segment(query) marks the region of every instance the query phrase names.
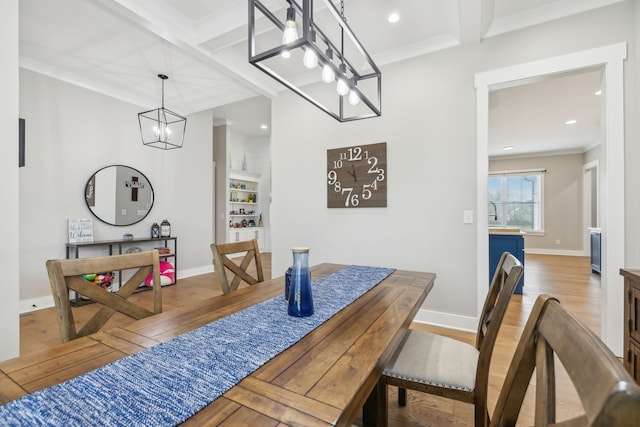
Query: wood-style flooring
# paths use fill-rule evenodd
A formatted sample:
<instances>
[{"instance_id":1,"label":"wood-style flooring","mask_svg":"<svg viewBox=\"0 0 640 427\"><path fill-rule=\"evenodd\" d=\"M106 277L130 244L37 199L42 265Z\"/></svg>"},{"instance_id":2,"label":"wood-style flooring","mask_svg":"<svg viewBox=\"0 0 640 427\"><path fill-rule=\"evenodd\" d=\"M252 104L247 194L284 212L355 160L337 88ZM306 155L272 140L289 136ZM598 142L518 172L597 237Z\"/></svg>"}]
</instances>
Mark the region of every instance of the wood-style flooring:
<instances>
[{"instance_id":1,"label":"wood-style flooring","mask_svg":"<svg viewBox=\"0 0 640 427\"><path fill-rule=\"evenodd\" d=\"M553 295L582 321L598 334L600 330L600 276L591 273L588 257L570 257L526 254L524 295L513 296L494 351L490 376L489 409L491 413L522 330L536 297L541 293ZM400 427L429 426L445 427L450 426L473 426L473 409L471 405L409 391L407 407L398 408L395 399L395 390L390 390L389 415L389 425ZM48 308L21 315L21 356L61 342L54 308ZM212 273L177 280L177 285L163 288L163 305L165 311L189 305L193 301L222 293L218 278ZM560 381L557 392L559 402L557 410L559 420L581 413L581 406L571 385L563 374L558 372ZM435 331L473 344L475 334L413 323L413 328ZM533 425L533 396L529 393L518 424ZM95 304L74 308L76 319L88 318L97 308ZM271 279L271 253L262 254L265 277ZM116 314L105 327L111 327L131 321L126 317ZM132 296L142 301L151 299L151 292L143 292Z\"/></svg>"}]
</instances>

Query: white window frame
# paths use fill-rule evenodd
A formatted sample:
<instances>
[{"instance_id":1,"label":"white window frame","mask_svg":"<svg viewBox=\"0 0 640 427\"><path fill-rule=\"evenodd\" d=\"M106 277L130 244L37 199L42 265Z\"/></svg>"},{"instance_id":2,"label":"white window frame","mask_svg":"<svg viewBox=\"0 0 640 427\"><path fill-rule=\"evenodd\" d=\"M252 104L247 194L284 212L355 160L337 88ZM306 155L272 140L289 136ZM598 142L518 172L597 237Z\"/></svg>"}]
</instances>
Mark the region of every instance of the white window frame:
<instances>
[{"instance_id":1,"label":"white window frame","mask_svg":"<svg viewBox=\"0 0 640 427\"><path fill-rule=\"evenodd\" d=\"M544 176L546 172L546 169L538 168L536 169L510 170L508 171L495 171L489 172L489 177L512 176L539 175L540 179L540 228L536 230L526 230L527 234L536 235L545 235L545 208L544 203L545 195Z\"/></svg>"}]
</instances>

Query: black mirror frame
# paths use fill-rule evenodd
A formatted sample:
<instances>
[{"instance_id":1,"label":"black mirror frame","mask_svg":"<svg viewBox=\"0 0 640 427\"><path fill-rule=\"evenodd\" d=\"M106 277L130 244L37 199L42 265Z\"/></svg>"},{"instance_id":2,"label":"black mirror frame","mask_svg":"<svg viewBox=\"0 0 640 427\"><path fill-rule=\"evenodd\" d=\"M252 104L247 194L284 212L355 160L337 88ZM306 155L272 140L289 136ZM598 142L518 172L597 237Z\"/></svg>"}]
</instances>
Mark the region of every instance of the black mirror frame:
<instances>
[{"instance_id":1,"label":"black mirror frame","mask_svg":"<svg viewBox=\"0 0 640 427\"><path fill-rule=\"evenodd\" d=\"M125 165L121 164L114 164L105 166L96 171L90 176L85 185L84 192L85 192L84 199L87 207L93 216L102 222L106 224L118 227L124 227L133 225L138 223L144 220L148 216L152 209L155 202L155 193L152 185L148 177L137 169L130 166ZM151 200L149 209L147 210L147 214L136 221L128 224L114 224L104 220L97 215L89 204L89 202L87 199L87 189L92 179L97 174L101 171L112 167L124 167L132 170L141 175L145 179L149 186L151 190Z\"/></svg>"}]
</instances>

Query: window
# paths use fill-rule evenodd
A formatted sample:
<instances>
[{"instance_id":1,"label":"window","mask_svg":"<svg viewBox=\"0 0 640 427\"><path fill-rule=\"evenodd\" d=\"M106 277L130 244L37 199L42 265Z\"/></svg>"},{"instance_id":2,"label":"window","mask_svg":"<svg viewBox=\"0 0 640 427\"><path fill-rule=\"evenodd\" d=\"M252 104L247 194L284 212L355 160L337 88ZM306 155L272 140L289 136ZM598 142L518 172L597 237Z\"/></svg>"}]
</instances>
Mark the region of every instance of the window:
<instances>
[{"instance_id":1,"label":"window","mask_svg":"<svg viewBox=\"0 0 640 427\"><path fill-rule=\"evenodd\" d=\"M536 232L543 232L543 170L513 172L490 173L488 181L488 202L489 226L515 227L525 231Z\"/></svg>"}]
</instances>

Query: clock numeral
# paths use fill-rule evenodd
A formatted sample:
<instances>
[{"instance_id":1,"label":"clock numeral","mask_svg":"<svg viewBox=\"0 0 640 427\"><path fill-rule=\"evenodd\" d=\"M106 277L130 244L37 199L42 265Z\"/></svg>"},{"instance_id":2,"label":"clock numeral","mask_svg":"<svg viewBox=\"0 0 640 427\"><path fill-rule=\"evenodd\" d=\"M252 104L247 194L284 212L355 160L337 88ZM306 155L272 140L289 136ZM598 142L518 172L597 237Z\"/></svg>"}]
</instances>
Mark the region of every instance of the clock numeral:
<instances>
[{"instance_id":1,"label":"clock numeral","mask_svg":"<svg viewBox=\"0 0 640 427\"><path fill-rule=\"evenodd\" d=\"M385 173L384 169L378 169L378 175L376 179L378 180L376 181L384 181L385 177Z\"/></svg>"},{"instance_id":2,"label":"clock numeral","mask_svg":"<svg viewBox=\"0 0 640 427\"><path fill-rule=\"evenodd\" d=\"M378 161L377 157L372 157L367 159L368 164L370 164L371 165L368 171L369 174L374 174L378 173L378 171L377 167Z\"/></svg>"},{"instance_id":3,"label":"clock numeral","mask_svg":"<svg viewBox=\"0 0 640 427\"><path fill-rule=\"evenodd\" d=\"M373 186L371 185L369 185L365 184L364 186L363 184L363 189L362 198L365 200L367 200L371 198L372 194L371 190L369 188ZM374 182L375 184L375 181Z\"/></svg>"},{"instance_id":4,"label":"clock numeral","mask_svg":"<svg viewBox=\"0 0 640 427\"><path fill-rule=\"evenodd\" d=\"M372 184L371 185L371 189L372 187L375 191L376 190L378 189L377 180L378 179L374 180Z\"/></svg>"},{"instance_id":5,"label":"clock numeral","mask_svg":"<svg viewBox=\"0 0 640 427\"><path fill-rule=\"evenodd\" d=\"M362 160L362 148L358 146L356 146L348 149L349 155L349 161L355 161Z\"/></svg>"},{"instance_id":6,"label":"clock numeral","mask_svg":"<svg viewBox=\"0 0 640 427\"><path fill-rule=\"evenodd\" d=\"M332 168L337 169L342 168L343 164L343 163L342 159L338 159L340 160L334 161L334 167Z\"/></svg>"},{"instance_id":7,"label":"clock numeral","mask_svg":"<svg viewBox=\"0 0 640 427\"><path fill-rule=\"evenodd\" d=\"M337 175L336 171L332 170L333 171L329 171L328 176L328 183L329 185L333 185L336 183L337 179Z\"/></svg>"},{"instance_id":8,"label":"clock numeral","mask_svg":"<svg viewBox=\"0 0 640 427\"><path fill-rule=\"evenodd\" d=\"M336 181L334 185L334 192L336 192L338 193L342 191L342 189L340 181Z\"/></svg>"},{"instance_id":9,"label":"clock numeral","mask_svg":"<svg viewBox=\"0 0 640 427\"><path fill-rule=\"evenodd\" d=\"M345 207L354 206L354 207L359 205L359 198L358 194L352 194L353 190L353 188L348 188L346 187L342 189L342 192L343 196L346 192L347 193L347 197L345 199Z\"/></svg>"},{"instance_id":10,"label":"clock numeral","mask_svg":"<svg viewBox=\"0 0 640 427\"><path fill-rule=\"evenodd\" d=\"M347 154L343 152L341 153L340 154L340 159L338 160L342 161L340 160L345 160L347 159L346 155Z\"/></svg>"}]
</instances>

